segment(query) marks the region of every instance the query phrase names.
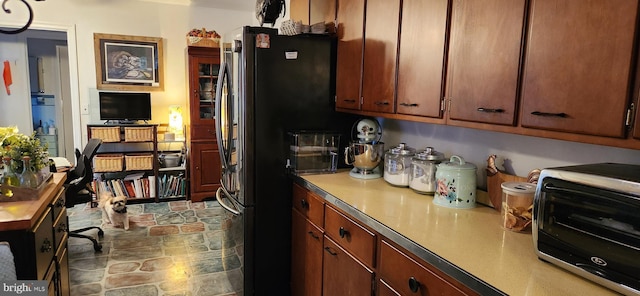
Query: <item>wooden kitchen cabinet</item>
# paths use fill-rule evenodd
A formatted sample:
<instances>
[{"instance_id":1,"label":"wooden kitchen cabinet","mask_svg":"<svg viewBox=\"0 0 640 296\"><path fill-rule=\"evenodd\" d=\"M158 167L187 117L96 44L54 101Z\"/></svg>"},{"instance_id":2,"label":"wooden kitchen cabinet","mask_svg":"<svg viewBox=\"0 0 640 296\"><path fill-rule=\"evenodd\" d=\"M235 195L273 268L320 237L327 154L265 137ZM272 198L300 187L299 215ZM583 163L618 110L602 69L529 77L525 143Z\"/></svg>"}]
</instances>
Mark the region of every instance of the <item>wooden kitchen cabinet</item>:
<instances>
[{"instance_id":1,"label":"wooden kitchen cabinet","mask_svg":"<svg viewBox=\"0 0 640 296\"><path fill-rule=\"evenodd\" d=\"M356 295L369 296L373 294L373 290L374 272L330 238L325 234L323 262L324 267L323 278L323 295Z\"/></svg>"},{"instance_id":2,"label":"wooden kitchen cabinet","mask_svg":"<svg viewBox=\"0 0 640 296\"><path fill-rule=\"evenodd\" d=\"M202 201L207 198L211 198L215 195L215 191L221 186L220 182L221 178L221 163L218 146L215 141L191 141L190 164L189 163L190 176L190 197L191 201L196 202Z\"/></svg>"},{"instance_id":3,"label":"wooden kitchen cabinet","mask_svg":"<svg viewBox=\"0 0 640 296\"><path fill-rule=\"evenodd\" d=\"M215 95L220 65L220 48L191 47L187 47L188 59L189 87L189 108L190 112L188 132L188 143L190 151L188 162L188 177L190 190L189 194L192 201L201 201L207 198L214 198L216 190L220 187L221 169L221 164L216 141L215 128Z\"/></svg>"},{"instance_id":4,"label":"wooden kitchen cabinet","mask_svg":"<svg viewBox=\"0 0 640 296\"><path fill-rule=\"evenodd\" d=\"M396 112L400 114L404 114L436 118L442 117L445 56L446 50L448 16L449 0L404 0L402 6L402 26L400 38L398 62L398 74Z\"/></svg>"},{"instance_id":5,"label":"wooden kitchen cabinet","mask_svg":"<svg viewBox=\"0 0 640 296\"><path fill-rule=\"evenodd\" d=\"M336 108L360 110L361 87L363 59L364 27L365 0L338 0L336 16L337 24L337 54L336 77Z\"/></svg>"},{"instance_id":6,"label":"wooden kitchen cabinet","mask_svg":"<svg viewBox=\"0 0 640 296\"><path fill-rule=\"evenodd\" d=\"M387 239L329 203L318 195L299 185L294 183L292 202L292 262L291 283L292 295L376 295L380 296L393 295L414 295L408 284L413 276L418 295L478 295L475 292L428 264L418 259L407 251L391 243Z\"/></svg>"},{"instance_id":7,"label":"wooden kitchen cabinet","mask_svg":"<svg viewBox=\"0 0 640 296\"><path fill-rule=\"evenodd\" d=\"M398 40L400 16L400 0L366 0L366 13L363 70L362 87L362 110L387 113L395 113L396 89L396 77Z\"/></svg>"},{"instance_id":8,"label":"wooden kitchen cabinet","mask_svg":"<svg viewBox=\"0 0 640 296\"><path fill-rule=\"evenodd\" d=\"M610 137L625 137L626 128L625 123L629 99L634 43L638 11L638 0L611 1L605 0L584 1L580 0L557 1L553 0L532 0L530 4L530 17L523 69L521 123L523 127Z\"/></svg>"},{"instance_id":9,"label":"wooden kitchen cabinet","mask_svg":"<svg viewBox=\"0 0 640 296\"><path fill-rule=\"evenodd\" d=\"M522 38L525 15L525 0L493 0L473 1L453 0L452 5L450 41L446 98L450 100L447 119L508 125L515 125L517 110L517 96Z\"/></svg>"},{"instance_id":10,"label":"wooden kitchen cabinet","mask_svg":"<svg viewBox=\"0 0 640 296\"><path fill-rule=\"evenodd\" d=\"M293 193L291 257L291 294L295 296L322 296L323 241L324 235L323 223L324 225L324 203L321 198L300 186L294 183L293 188Z\"/></svg>"},{"instance_id":11,"label":"wooden kitchen cabinet","mask_svg":"<svg viewBox=\"0 0 640 296\"><path fill-rule=\"evenodd\" d=\"M396 293L399 295L410 295L414 294L421 295L478 295L464 286L457 287L451 282L443 278L426 267L424 263L420 263L410 257L398 248L394 247L383 238L380 243L380 261L378 269L378 275L380 279L378 284L382 291L388 290ZM381 287L381 283L387 285L387 287ZM388 291L386 295L395 295Z\"/></svg>"},{"instance_id":12,"label":"wooden kitchen cabinet","mask_svg":"<svg viewBox=\"0 0 640 296\"><path fill-rule=\"evenodd\" d=\"M318 296L322 295L322 279L323 243L324 231L304 217L304 215L294 209L292 212L292 244L291 289L291 294L302 296Z\"/></svg>"}]
</instances>

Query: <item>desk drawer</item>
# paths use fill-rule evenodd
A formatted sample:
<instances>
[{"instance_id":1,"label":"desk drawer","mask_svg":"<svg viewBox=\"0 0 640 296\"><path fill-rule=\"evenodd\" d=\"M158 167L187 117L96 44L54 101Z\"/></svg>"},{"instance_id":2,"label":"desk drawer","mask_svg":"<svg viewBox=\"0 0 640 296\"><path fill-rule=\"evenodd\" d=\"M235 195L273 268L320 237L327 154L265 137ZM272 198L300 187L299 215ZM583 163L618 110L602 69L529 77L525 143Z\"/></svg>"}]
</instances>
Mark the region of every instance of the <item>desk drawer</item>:
<instances>
[{"instance_id":1,"label":"desk drawer","mask_svg":"<svg viewBox=\"0 0 640 296\"><path fill-rule=\"evenodd\" d=\"M52 216L54 220L58 219L59 215L64 211L66 212L66 198L64 192L64 187L62 187L57 194L57 195L53 200L50 205L52 208L53 212L53 216Z\"/></svg>"},{"instance_id":2,"label":"desk drawer","mask_svg":"<svg viewBox=\"0 0 640 296\"><path fill-rule=\"evenodd\" d=\"M54 254L54 241L52 228L53 223L52 212L50 208L46 208L46 212L42 216L40 220L32 230L34 237L34 256L36 257L37 273L37 279L45 279L45 274L51 264Z\"/></svg>"},{"instance_id":3,"label":"desk drawer","mask_svg":"<svg viewBox=\"0 0 640 296\"><path fill-rule=\"evenodd\" d=\"M54 246L56 246L55 250L58 250L66 245L66 241L68 234L68 223L66 207L60 214L54 222L53 226L54 238Z\"/></svg>"},{"instance_id":4,"label":"desk drawer","mask_svg":"<svg viewBox=\"0 0 640 296\"><path fill-rule=\"evenodd\" d=\"M416 261L406 255L383 240L381 240L379 270L381 279L401 295L432 295L467 295L444 279L429 270ZM416 291L411 291L413 287Z\"/></svg>"},{"instance_id":5,"label":"desk drawer","mask_svg":"<svg viewBox=\"0 0 640 296\"><path fill-rule=\"evenodd\" d=\"M329 206L325 206L325 232L341 246L347 250L355 257L370 268L374 267L376 235L354 221Z\"/></svg>"},{"instance_id":6,"label":"desk drawer","mask_svg":"<svg viewBox=\"0 0 640 296\"><path fill-rule=\"evenodd\" d=\"M324 227L324 203L321 198L316 195L308 190L302 187L297 184L293 184L293 207L297 210L317 226L321 228Z\"/></svg>"}]
</instances>

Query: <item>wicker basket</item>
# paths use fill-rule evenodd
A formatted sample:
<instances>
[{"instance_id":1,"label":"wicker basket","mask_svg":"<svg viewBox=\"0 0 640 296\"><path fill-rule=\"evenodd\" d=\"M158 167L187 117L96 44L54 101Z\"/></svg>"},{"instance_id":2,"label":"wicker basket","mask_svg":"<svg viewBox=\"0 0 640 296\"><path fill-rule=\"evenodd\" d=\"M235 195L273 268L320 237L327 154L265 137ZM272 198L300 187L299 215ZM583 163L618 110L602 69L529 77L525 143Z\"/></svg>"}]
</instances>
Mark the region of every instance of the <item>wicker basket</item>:
<instances>
[{"instance_id":1,"label":"wicker basket","mask_svg":"<svg viewBox=\"0 0 640 296\"><path fill-rule=\"evenodd\" d=\"M219 38L215 38L215 39L210 38L198 37L188 36L186 38L188 46L207 47L219 47Z\"/></svg>"},{"instance_id":2,"label":"wicker basket","mask_svg":"<svg viewBox=\"0 0 640 296\"><path fill-rule=\"evenodd\" d=\"M149 170L153 169L153 161L154 157L150 154L134 154L130 155L125 155L125 170L129 171L138 170Z\"/></svg>"},{"instance_id":3,"label":"wicker basket","mask_svg":"<svg viewBox=\"0 0 640 296\"><path fill-rule=\"evenodd\" d=\"M145 142L154 140L153 127L125 127L124 130L125 137L124 135L125 142Z\"/></svg>"},{"instance_id":4,"label":"wicker basket","mask_svg":"<svg viewBox=\"0 0 640 296\"><path fill-rule=\"evenodd\" d=\"M105 154L103 155L98 155L94 157L93 162L94 172L117 172L122 171L123 165L123 154Z\"/></svg>"},{"instance_id":5,"label":"wicker basket","mask_svg":"<svg viewBox=\"0 0 640 296\"><path fill-rule=\"evenodd\" d=\"M117 127L92 127L90 128L91 134L91 138L95 138L100 139L104 142L120 142L120 127L115 126Z\"/></svg>"}]
</instances>

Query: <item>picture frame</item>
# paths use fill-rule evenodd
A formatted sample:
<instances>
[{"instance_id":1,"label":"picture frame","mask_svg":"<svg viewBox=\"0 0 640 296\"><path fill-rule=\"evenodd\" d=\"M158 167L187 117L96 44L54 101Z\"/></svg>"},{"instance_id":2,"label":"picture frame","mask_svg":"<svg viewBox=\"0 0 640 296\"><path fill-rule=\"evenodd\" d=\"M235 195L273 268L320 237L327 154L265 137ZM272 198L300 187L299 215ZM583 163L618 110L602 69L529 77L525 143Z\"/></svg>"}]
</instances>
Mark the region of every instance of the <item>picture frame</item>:
<instances>
[{"instance_id":1,"label":"picture frame","mask_svg":"<svg viewBox=\"0 0 640 296\"><path fill-rule=\"evenodd\" d=\"M96 77L97 89L102 90L141 91L163 91L163 86L164 69L163 62L163 39L160 37L150 37L94 33L94 44L96 71Z\"/></svg>"}]
</instances>

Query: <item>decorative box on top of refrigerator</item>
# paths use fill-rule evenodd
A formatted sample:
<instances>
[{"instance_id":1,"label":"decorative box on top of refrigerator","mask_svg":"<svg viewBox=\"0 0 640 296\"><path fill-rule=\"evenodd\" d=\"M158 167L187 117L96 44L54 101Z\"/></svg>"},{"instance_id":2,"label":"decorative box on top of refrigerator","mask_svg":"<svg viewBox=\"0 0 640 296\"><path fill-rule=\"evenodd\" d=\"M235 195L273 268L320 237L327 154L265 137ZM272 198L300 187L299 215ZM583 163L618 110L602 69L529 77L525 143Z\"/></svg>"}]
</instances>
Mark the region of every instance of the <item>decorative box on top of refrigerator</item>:
<instances>
[{"instance_id":1,"label":"decorative box on top of refrigerator","mask_svg":"<svg viewBox=\"0 0 640 296\"><path fill-rule=\"evenodd\" d=\"M293 172L298 174L319 173L335 173L338 165L339 150L340 134L335 132L296 131L298 132L290 132L290 167Z\"/></svg>"}]
</instances>

